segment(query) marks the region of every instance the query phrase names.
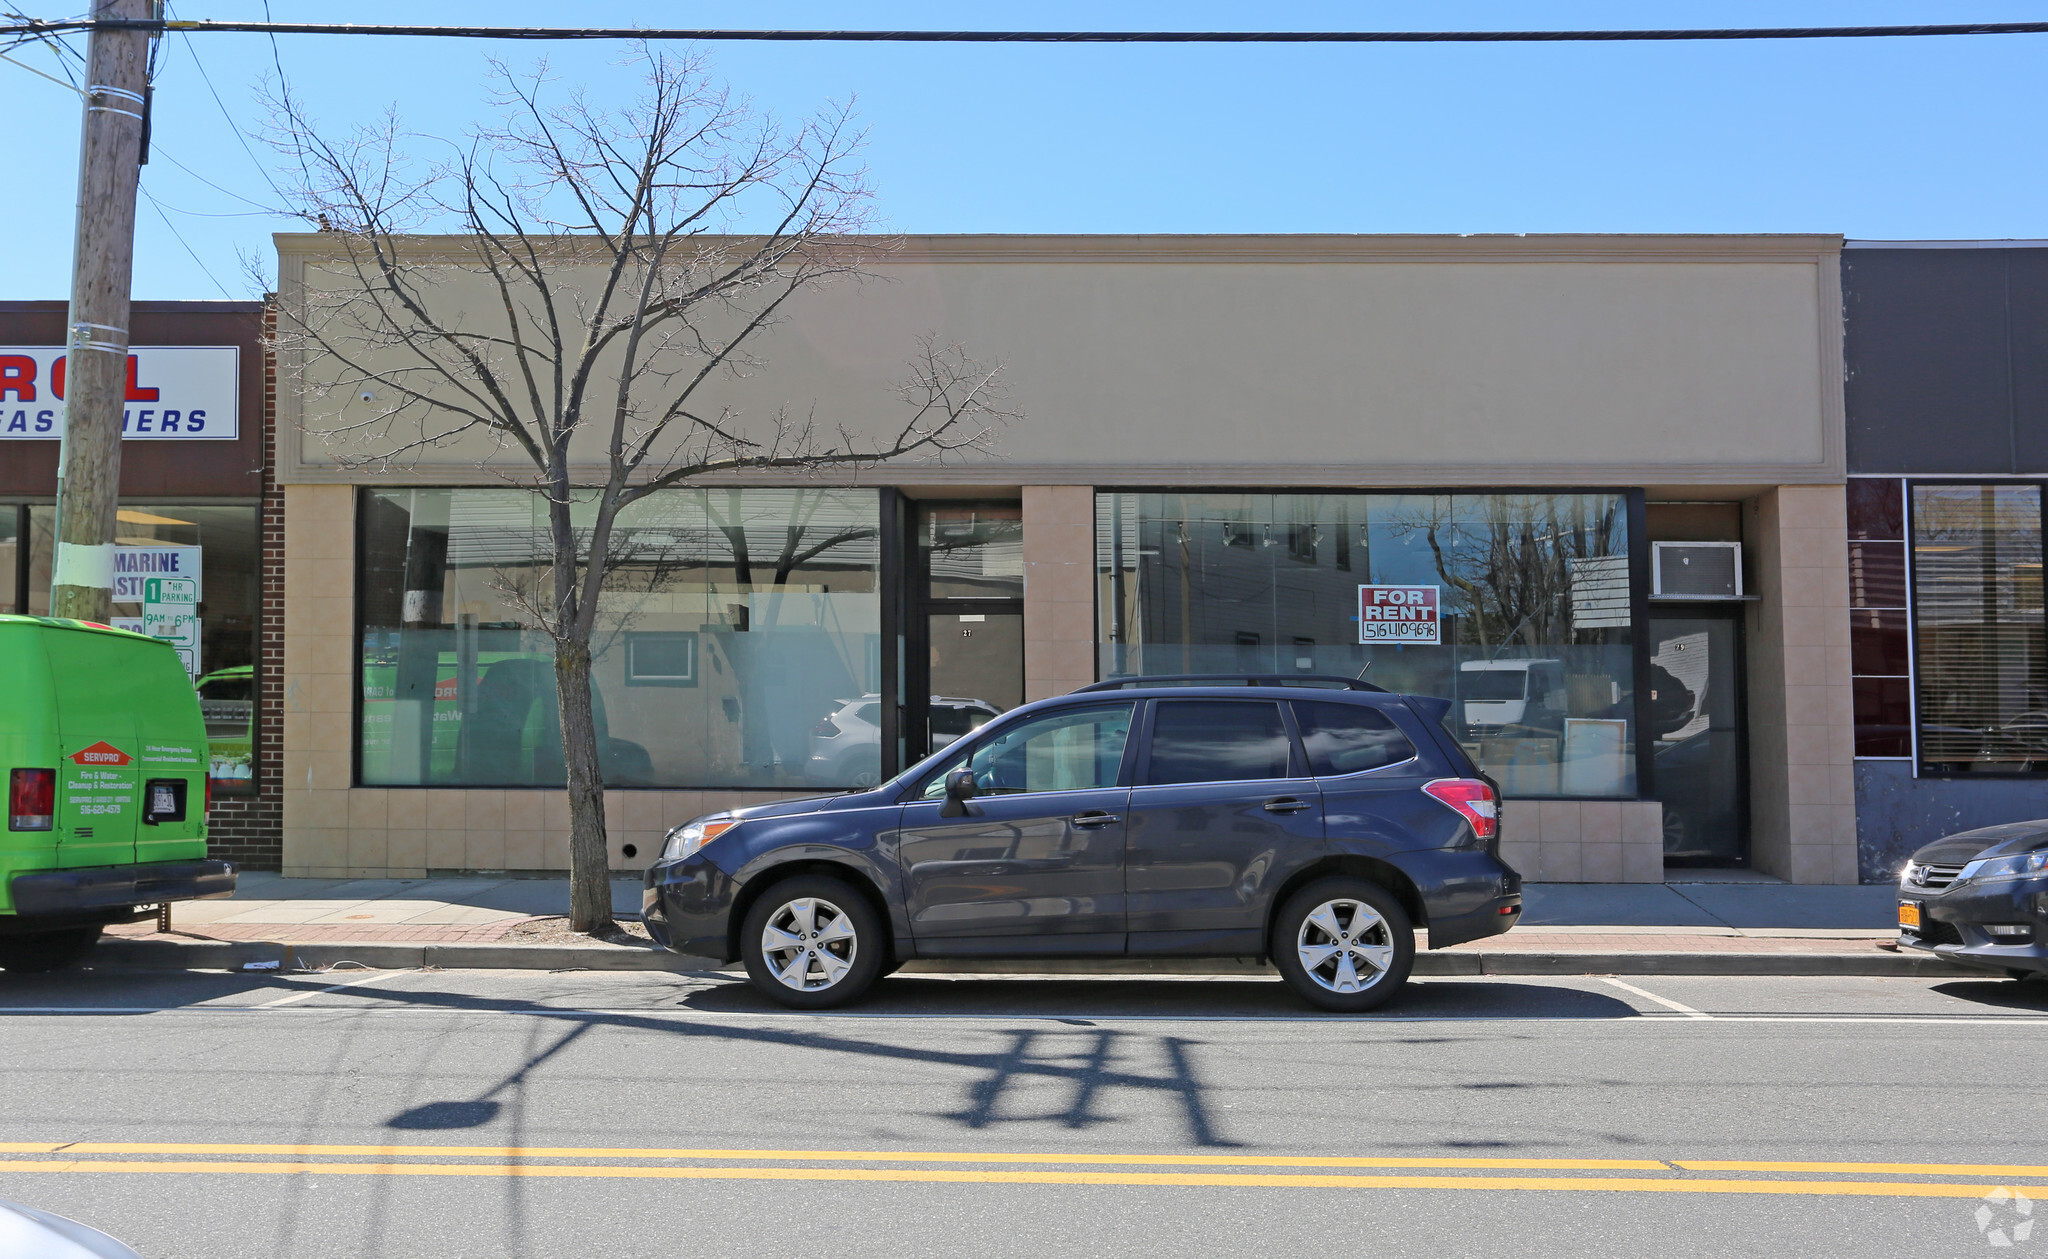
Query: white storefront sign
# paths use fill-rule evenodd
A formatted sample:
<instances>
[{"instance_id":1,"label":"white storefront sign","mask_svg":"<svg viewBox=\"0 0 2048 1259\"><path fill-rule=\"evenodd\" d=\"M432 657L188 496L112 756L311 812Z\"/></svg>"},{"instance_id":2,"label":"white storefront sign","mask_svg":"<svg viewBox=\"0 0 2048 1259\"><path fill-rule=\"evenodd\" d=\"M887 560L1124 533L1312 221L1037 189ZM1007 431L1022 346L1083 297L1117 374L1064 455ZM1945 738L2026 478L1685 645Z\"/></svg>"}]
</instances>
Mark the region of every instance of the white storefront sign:
<instances>
[{"instance_id":1,"label":"white storefront sign","mask_svg":"<svg viewBox=\"0 0 2048 1259\"><path fill-rule=\"evenodd\" d=\"M1359 643L1366 644L1440 645L1440 588L1433 585L1360 585L1359 590Z\"/></svg>"},{"instance_id":2,"label":"white storefront sign","mask_svg":"<svg viewBox=\"0 0 2048 1259\"><path fill-rule=\"evenodd\" d=\"M189 674L196 677L199 667L201 631L197 608L202 595L202 547L186 545L144 546L116 546L113 602L141 604L143 616L112 619L113 626L166 640L177 650Z\"/></svg>"},{"instance_id":3,"label":"white storefront sign","mask_svg":"<svg viewBox=\"0 0 2048 1259\"><path fill-rule=\"evenodd\" d=\"M132 346L127 362L123 433L125 439L176 440L233 440L239 436L239 348L234 346ZM0 439L58 439L64 434L66 357L64 347L0 347Z\"/></svg>"}]
</instances>

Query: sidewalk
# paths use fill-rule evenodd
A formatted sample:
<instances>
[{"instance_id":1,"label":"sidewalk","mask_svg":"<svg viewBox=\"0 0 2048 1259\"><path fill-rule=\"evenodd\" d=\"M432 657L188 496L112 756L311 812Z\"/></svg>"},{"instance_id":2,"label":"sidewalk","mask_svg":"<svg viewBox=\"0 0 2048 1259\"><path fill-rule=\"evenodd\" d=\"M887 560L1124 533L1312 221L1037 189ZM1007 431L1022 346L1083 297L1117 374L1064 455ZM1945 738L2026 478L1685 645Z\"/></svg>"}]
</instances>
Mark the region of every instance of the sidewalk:
<instances>
[{"instance_id":1,"label":"sidewalk","mask_svg":"<svg viewBox=\"0 0 2048 1259\"><path fill-rule=\"evenodd\" d=\"M108 935L129 938L287 942L495 943L524 924L568 912L568 879L516 879L483 877L413 880L371 879L295 879L264 872L243 872L233 898L175 903L170 936L157 934L153 921L109 928ZM619 878L613 885L614 915L637 920L641 905L639 881Z\"/></svg>"},{"instance_id":2,"label":"sidewalk","mask_svg":"<svg viewBox=\"0 0 2048 1259\"><path fill-rule=\"evenodd\" d=\"M1734 881L1646 884L1530 884L1525 889L1525 910L1517 927L1506 935L1455 947L1497 953L1669 952L1742 954L1867 953L1880 941L1896 938L1896 898L1892 886L1797 886L1756 878Z\"/></svg>"},{"instance_id":3,"label":"sidewalk","mask_svg":"<svg viewBox=\"0 0 2048 1259\"><path fill-rule=\"evenodd\" d=\"M643 942L608 943L566 933L567 879L313 880L246 872L233 898L175 905L171 933L158 933L153 922L111 928L99 955L111 963L216 967L273 957L294 965L329 965L342 958L367 964L559 968L694 969L714 964L658 951ZM1417 974L1548 973L1747 973L1950 974L1945 962L1879 949L1896 935L1894 890L1890 886L1802 887L1750 876L1736 881L1632 885L1528 884L1521 923L1510 933L1418 956ZM1059 970L1235 972L1242 964L1131 958L1056 964ZM636 927L641 888L636 880L614 881L613 911ZM975 963L974 971L1047 970L1055 963ZM913 962L912 969L957 970L959 964Z\"/></svg>"}]
</instances>

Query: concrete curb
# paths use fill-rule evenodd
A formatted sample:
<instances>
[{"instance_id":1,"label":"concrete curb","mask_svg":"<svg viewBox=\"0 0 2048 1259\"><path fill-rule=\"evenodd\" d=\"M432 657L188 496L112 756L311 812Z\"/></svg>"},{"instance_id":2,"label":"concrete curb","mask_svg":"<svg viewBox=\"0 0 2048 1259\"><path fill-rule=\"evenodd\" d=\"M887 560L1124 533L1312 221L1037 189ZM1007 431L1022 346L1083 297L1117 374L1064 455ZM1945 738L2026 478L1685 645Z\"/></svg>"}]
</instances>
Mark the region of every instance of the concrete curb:
<instances>
[{"instance_id":1,"label":"concrete curb","mask_svg":"<svg viewBox=\"0 0 2048 1259\"><path fill-rule=\"evenodd\" d=\"M86 958L90 965L134 968L240 970L250 963L275 962L279 970L323 969L348 962L379 969L405 968L691 972L738 969L707 958L688 957L650 948L596 945L548 945L166 941L108 938ZM1416 977L1614 975L1983 977L1994 972L1927 957L1872 950L1866 953L1439 952L1418 954L1413 972ZM1092 959L948 959L908 963L904 974L1189 975L1253 977L1273 974L1271 968L1246 959Z\"/></svg>"}]
</instances>

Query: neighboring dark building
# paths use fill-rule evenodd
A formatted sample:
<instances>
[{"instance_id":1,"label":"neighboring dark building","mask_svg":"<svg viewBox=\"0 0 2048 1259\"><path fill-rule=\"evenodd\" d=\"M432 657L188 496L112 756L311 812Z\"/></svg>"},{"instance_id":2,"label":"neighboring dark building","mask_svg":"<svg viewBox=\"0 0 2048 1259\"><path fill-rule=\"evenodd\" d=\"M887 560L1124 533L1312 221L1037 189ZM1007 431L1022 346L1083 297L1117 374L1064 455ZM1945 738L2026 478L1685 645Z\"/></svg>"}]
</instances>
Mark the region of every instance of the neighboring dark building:
<instances>
[{"instance_id":1,"label":"neighboring dark building","mask_svg":"<svg viewBox=\"0 0 2048 1259\"><path fill-rule=\"evenodd\" d=\"M2048 630L2043 621L2043 499L2048 486L2048 242L1848 242L1843 253L1849 544L1859 866L1864 880L1885 880L1916 847L1956 830L2048 815Z\"/></svg>"},{"instance_id":2,"label":"neighboring dark building","mask_svg":"<svg viewBox=\"0 0 2048 1259\"><path fill-rule=\"evenodd\" d=\"M281 857L283 642L283 497L274 480L273 381L262 343L266 307L257 302L135 302L131 322L132 360L117 544L133 556L155 551L194 556L203 579L197 629L188 659L207 714L212 750L209 850L253 869L279 869ZM48 608L59 442L54 438L67 305L60 301L0 301L0 611L43 615ZM118 590L112 619L140 618L141 605L120 601Z\"/></svg>"}]
</instances>

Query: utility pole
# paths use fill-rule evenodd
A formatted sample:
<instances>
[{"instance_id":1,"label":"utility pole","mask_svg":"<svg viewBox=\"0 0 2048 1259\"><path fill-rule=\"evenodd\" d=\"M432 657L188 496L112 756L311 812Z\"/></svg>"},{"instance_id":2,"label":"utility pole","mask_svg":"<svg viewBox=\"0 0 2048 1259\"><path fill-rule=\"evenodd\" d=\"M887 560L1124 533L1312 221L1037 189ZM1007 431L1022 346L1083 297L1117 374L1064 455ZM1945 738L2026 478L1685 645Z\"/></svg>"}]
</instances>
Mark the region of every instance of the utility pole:
<instances>
[{"instance_id":1,"label":"utility pole","mask_svg":"<svg viewBox=\"0 0 2048 1259\"><path fill-rule=\"evenodd\" d=\"M145 157L149 31L95 28L90 37L79 171L72 285L67 326L65 389L66 418L57 483L57 529L50 612L54 616L104 622L110 614L124 406L128 379L130 299L139 168ZM92 0L94 20L146 20L154 17L155 0Z\"/></svg>"}]
</instances>

